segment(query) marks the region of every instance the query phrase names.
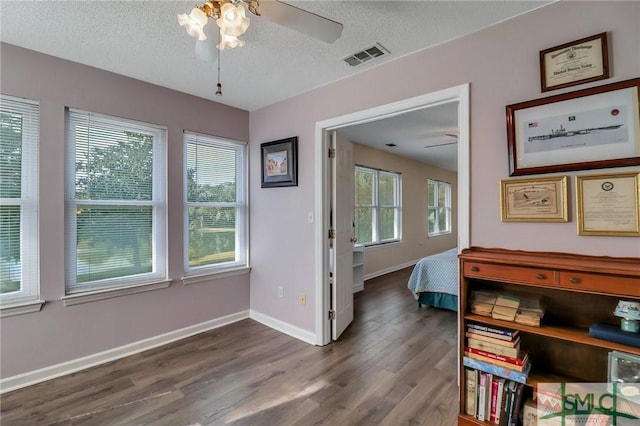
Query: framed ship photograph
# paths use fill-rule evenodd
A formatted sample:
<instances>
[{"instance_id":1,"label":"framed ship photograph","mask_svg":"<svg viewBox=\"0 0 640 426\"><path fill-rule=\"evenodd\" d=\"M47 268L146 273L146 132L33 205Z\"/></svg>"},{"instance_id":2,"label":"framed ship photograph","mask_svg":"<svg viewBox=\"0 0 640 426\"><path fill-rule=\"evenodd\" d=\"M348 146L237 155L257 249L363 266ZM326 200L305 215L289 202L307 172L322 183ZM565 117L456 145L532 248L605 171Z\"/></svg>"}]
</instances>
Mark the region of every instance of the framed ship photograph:
<instances>
[{"instance_id":1,"label":"framed ship photograph","mask_svg":"<svg viewBox=\"0 0 640 426\"><path fill-rule=\"evenodd\" d=\"M640 78L624 81L540 99L506 106L507 135L511 176L603 168L640 165L640 117L639 98Z\"/></svg>"}]
</instances>

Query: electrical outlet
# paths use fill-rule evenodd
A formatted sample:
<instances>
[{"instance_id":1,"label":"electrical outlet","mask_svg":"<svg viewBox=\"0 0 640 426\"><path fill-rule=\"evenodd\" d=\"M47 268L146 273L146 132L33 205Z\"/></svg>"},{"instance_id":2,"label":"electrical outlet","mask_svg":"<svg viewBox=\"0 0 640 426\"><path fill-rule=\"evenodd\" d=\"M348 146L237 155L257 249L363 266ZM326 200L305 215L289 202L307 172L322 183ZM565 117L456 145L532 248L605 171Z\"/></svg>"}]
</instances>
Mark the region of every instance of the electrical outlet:
<instances>
[{"instance_id":1,"label":"electrical outlet","mask_svg":"<svg viewBox=\"0 0 640 426\"><path fill-rule=\"evenodd\" d=\"M283 298L284 295L283 288L282 286L278 286L278 296L279 298Z\"/></svg>"},{"instance_id":2,"label":"electrical outlet","mask_svg":"<svg viewBox=\"0 0 640 426\"><path fill-rule=\"evenodd\" d=\"M305 304L306 306L306 296L305 294L301 294L299 298L299 304L304 306Z\"/></svg>"}]
</instances>

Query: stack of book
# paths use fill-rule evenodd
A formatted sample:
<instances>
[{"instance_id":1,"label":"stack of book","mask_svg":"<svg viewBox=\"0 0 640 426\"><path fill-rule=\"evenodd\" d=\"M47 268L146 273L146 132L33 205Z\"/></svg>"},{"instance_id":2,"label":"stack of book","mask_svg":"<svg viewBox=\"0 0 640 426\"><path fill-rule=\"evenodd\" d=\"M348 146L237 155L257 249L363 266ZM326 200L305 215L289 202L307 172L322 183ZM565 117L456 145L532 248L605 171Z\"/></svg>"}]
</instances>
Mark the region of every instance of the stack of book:
<instances>
[{"instance_id":1,"label":"stack of book","mask_svg":"<svg viewBox=\"0 0 640 426\"><path fill-rule=\"evenodd\" d=\"M490 317L496 301L496 294L489 292L473 292L470 303L471 311L476 314Z\"/></svg>"},{"instance_id":2,"label":"stack of book","mask_svg":"<svg viewBox=\"0 0 640 426\"><path fill-rule=\"evenodd\" d=\"M493 291L477 291L472 293L470 300L470 308L472 313L501 320L521 323L526 325L539 327L541 320L544 315L544 309L539 296L525 295L516 295Z\"/></svg>"},{"instance_id":3,"label":"stack of book","mask_svg":"<svg viewBox=\"0 0 640 426\"><path fill-rule=\"evenodd\" d=\"M520 334L518 330L513 330L473 323L468 323L465 330L466 342L463 360L465 366L466 392L466 413L480 420L500 425L510 425L515 423L522 413L522 390L531 366L528 354L520 349Z\"/></svg>"},{"instance_id":4,"label":"stack of book","mask_svg":"<svg viewBox=\"0 0 640 426\"><path fill-rule=\"evenodd\" d=\"M520 305L520 298L512 296L505 295L501 295L496 298L495 305L493 309L491 314L492 318L497 319L509 321L514 321Z\"/></svg>"},{"instance_id":5,"label":"stack of book","mask_svg":"<svg viewBox=\"0 0 640 426\"><path fill-rule=\"evenodd\" d=\"M515 317L515 322L516 322L531 326L539 327L541 320L544 315L544 308L540 297L527 296L529 297L522 297L518 310Z\"/></svg>"},{"instance_id":6,"label":"stack of book","mask_svg":"<svg viewBox=\"0 0 640 426\"><path fill-rule=\"evenodd\" d=\"M520 336L518 330L512 330L478 324L469 323L466 330L467 344L465 348L465 355L469 358L491 364L521 373L528 371L530 364L528 354L520 349Z\"/></svg>"}]
</instances>

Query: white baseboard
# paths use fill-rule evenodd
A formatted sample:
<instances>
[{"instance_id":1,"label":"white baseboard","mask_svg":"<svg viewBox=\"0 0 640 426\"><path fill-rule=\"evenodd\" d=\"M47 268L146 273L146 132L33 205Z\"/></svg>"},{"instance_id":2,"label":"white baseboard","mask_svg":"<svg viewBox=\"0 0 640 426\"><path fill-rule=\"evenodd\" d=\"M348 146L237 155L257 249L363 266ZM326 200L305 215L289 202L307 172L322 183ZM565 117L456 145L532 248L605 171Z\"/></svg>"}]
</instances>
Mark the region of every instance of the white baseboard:
<instances>
[{"instance_id":1,"label":"white baseboard","mask_svg":"<svg viewBox=\"0 0 640 426\"><path fill-rule=\"evenodd\" d=\"M360 283L362 284L355 285L353 288L353 292L355 293L364 290L364 283Z\"/></svg>"},{"instance_id":2,"label":"white baseboard","mask_svg":"<svg viewBox=\"0 0 640 426\"><path fill-rule=\"evenodd\" d=\"M0 379L0 394L43 382L51 379L66 375L154 348L207 331L249 318L249 311L246 310L167 333L87 356L11 377Z\"/></svg>"},{"instance_id":3,"label":"white baseboard","mask_svg":"<svg viewBox=\"0 0 640 426\"><path fill-rule=\"evenodd\" d=\"M310 344L315 345L316 343L316 337L315 333L311 332L274 318L268 316L252 310L250 312L250 318L267 326L283 333Z\"/></svg>"},{"instance_id":4,"label":"white baseboard","mask_svg":"<svg viewBox=\"0 0 640 426\"><path fill-rule=\"evenodd\" d=\"M410 261L399 265L395 265L391 267L371 273L364 276L364 281L380 276L394 272L408 267L415 266L419 259L415 259L417 260Z\"/></svg>"}]
</instances>

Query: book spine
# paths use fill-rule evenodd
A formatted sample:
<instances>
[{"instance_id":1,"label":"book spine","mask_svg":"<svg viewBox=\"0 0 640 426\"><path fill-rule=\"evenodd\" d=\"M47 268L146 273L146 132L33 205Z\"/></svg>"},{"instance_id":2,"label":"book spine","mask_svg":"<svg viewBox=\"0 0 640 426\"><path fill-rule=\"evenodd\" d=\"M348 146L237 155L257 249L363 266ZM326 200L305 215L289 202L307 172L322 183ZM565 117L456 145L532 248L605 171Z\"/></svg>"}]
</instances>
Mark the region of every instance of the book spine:
<instances>
[{"instance_id":1,"label":"book spine","mask_svg":"<svg viewBox=\"0 0 640 426\"><path fill-rule=\"evenodd\" d=\"M492 338L507 341L512 341L515 337L516 336L512 336L497 334L491 332L475 329L476 328L467 327L467 332L473 333Z\"/></svg>"},{"instance_id":2,"label":"book spine","mask_svg":"<svg viewBox=\"0 0 640 426\"><path fill-rule=\"evenodd\" d=\"M519 420L521 416L522 407L523 403L523 392L524 386L522 383L518 383L514 394L513 407L510 416L509 422L509 426L517 426L521 423Z\"/></svg>"},{"instance_id":3,"label":"book spine","mask_svg":"<svg viewBox=\"0 0 640 426\"><path fill-rule=\"evenodd\" d=\"M623 331L619 328L616 327L598 324L594 324L589 329L589 336L605 340L636 347L640 347L640 335L637 333L632 333Z\"/></svg>"},{"instance_id":4,"label":"book spine","mask_svg":"<svg viewBox=\"0 0 640 426\"><path fill-rule=\"evenodd\" d=\"M492 385L491 387L492 391L491 395L490 412L489 421L495 423L496 419L497 408L498 388L498 378L494 377L492 381Z\"/></svg>"},{"instance_id":5,"label":"book spine","mask_svg":"<svg viewBox=\"0 0 640 426\"><path fill-rule=\"evenodd\" d=\"M510 381L507 388L507 399L504 412L503 411L503 416L501 420L501 426L509 426L510 419L511 413L513 409L514 396L517 384L516 382Z\"/></svg>"},{"instance_id":6,"label":"book spine","mask_svg":"<svg viewBox=\"0 0 640 426\"><path fill-rule=\"evenodd\" d=\"M520 340L519 335L512 341L508 341L494 338L475 333L470 332L466 332L465 335L466 337L484 341L498 345L509 347L514 347L518 345Z\"/></svg>"},{"instance_id":7,"label":"book spine","mask_svg":"<svg viewBox=\"0 0 640 426\"><path fill-rule=\"evenodd\" d=\"M485 420L486 391L486 385L487 373L480 372L480 379L478 389L478 397L477 412L477 416L478 420L483 421Z\"/></svg>"},{"instance_id":8,"label":"book spine","mask_svg":"<svg viewBox=\"0 0 640 426\"><path fill-rule=\"evenodd\" d=\"M469 347L489 352L499 355L501 355L513 358L517 358L519 351L519 344L515 347L509 347L500 345L496 345L485 341L479 340L472 338L468 338L467 343L468 347Z\"/></svg>"},{"instance_id":9,"label":"book spine","mask_svg":"<svg viewBox=\"0 0 640 426\"><path fill-rule=\"evenodd\" d=\"M491 407L492 397L492 390L493 374L487 373L486 386L485 409L485 419L487 422L490 418Z\"/></svg>"},{"instance_id":10,"label":"book spine","mask_svg":"<svg viewBox=\"0 0 640 426\"><path fill-rule=\"evenodd\" d=\"M466 347L464 350L484 357L489 358L516 366L523 366L526 362L526 356L522 356L519 358L515 358L509 357L475 348L471 347Z\"/></svg>"},{"instance_id":11,"label":"book spine","mask_svg":"<svg viewBox=\"0 0 640 426\"><path fill-rule=\"evenodd\" d=\"M465 413L471 416L475 416L476 412L476 403L477 381L478 370L465 369L466 385L466 408Z\"/></svg>"},{"instance_id":12,"label":"book spine","mask_svg":"<svg viewBox=\"0 0 640 426\"><path fill-rule=\"evenodd\" d=\"M463 362L464 366L484 372L495 374L506 379L521 383L526 383L531 364L529 362L522 372L519 372L514 370L501 367L484 361L473 359L467 356L463 356Z\"/></svg>"},{"instance_id":13,"label":"book spine","mask_svg":"<svg viewBox=\"0 0 640 426\"><path fill-rule=\"evenodd\" d=\"M509 363L496 360L492 358L487 357L473 353L465 351L464 355L472 359L487 363L492 364L496 366L511 370L515 372L523 372L526 366L527 365L516 365Z\"/></svg>"},{"instance_id":14,"label":"book spine","mask_svg":"<svg viewBox=\"0 0 640 426\"><path fill-rule=\"evenodd\" d=\"M494 423L499 424L502 417L502 413L506 398L505 391L505 384L506 380L502 378L498 378L498 390L496 410L496 415Z\"/></svg>"},{"instance_id":15,"label":"book spine","mask_svg":"<svg viewBox=\"0 0 640 426\"><path fill-rule=\"evenodd\" d=\"M492 333L494 335L500 335L509 337L510 339L514 337L519 332L516 330L500 329L478 324L466 324L469 331L475 330Z\"/></svg>"}]
</instances>

